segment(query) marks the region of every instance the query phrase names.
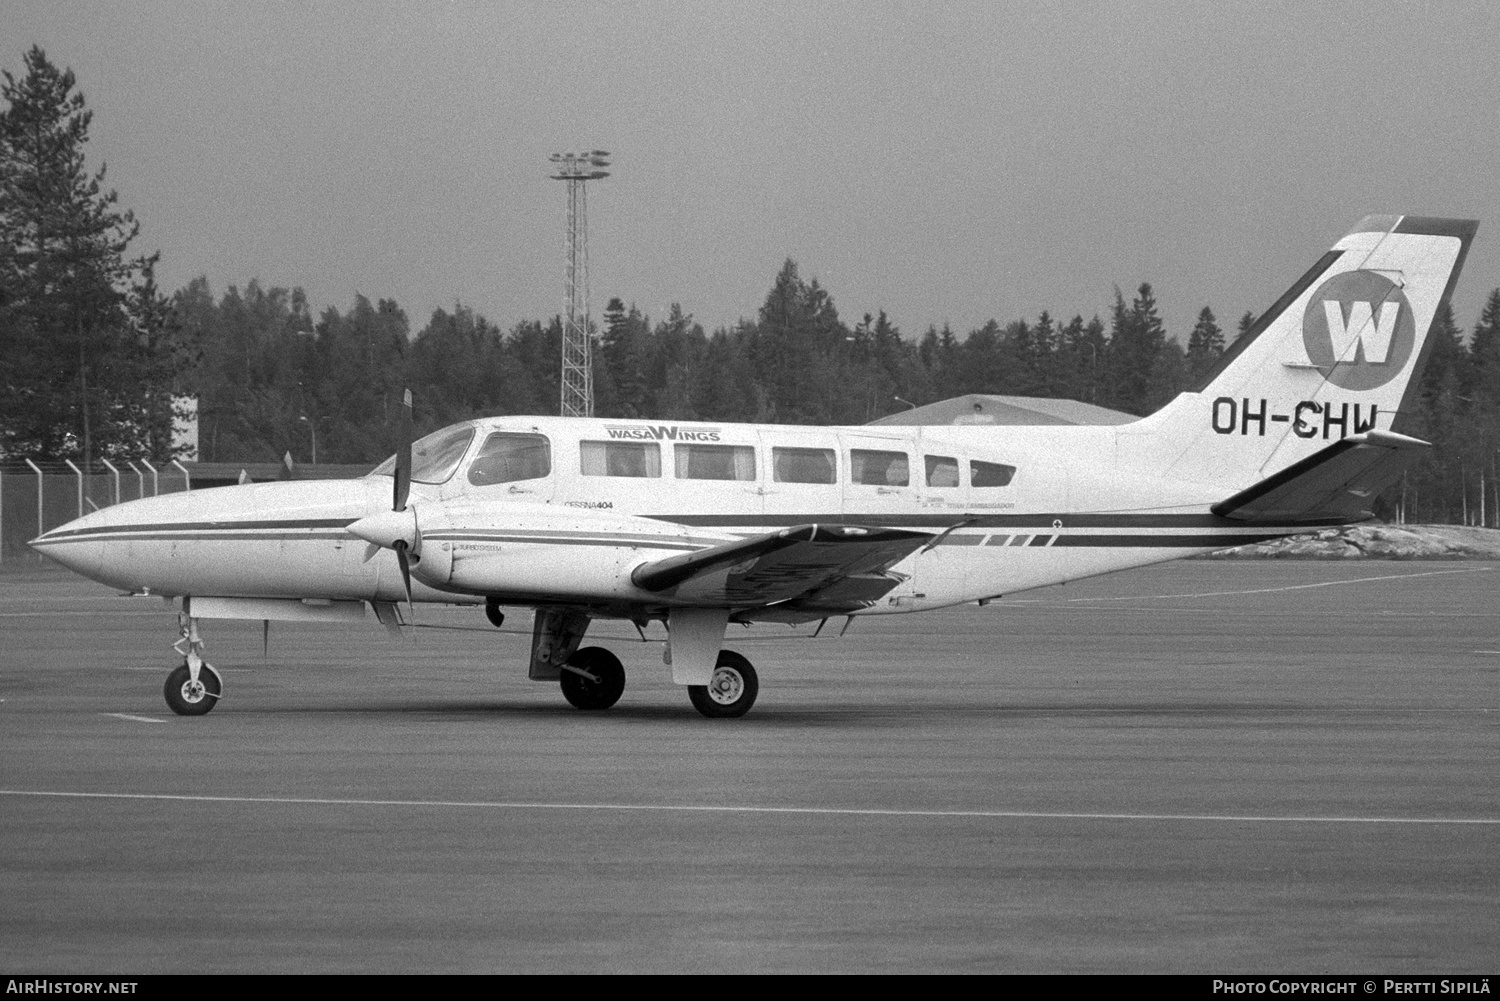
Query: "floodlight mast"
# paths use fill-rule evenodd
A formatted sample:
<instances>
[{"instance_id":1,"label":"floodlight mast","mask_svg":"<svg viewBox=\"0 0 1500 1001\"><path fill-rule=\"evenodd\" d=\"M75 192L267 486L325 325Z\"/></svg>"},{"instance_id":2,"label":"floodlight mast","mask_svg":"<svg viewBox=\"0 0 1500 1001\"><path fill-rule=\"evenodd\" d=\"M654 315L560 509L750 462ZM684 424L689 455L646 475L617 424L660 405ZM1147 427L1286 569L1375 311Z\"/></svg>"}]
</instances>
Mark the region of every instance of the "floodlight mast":
<instances>
[{"instance_id":1,"label":"floodlight mast","mask_svg":"<svg viewBox=\"0 0 1500 1001\"><path fill-rule=\"evenodd\" d=\"M593 150L582 153L554 153L549 158L557 170L550 178L567 182L566 305L562 352L560 412L562 416L593 417L593 388L590 333L588 323L588 267L586 201L586 181L608 177L608 151Z\"/></svg>"}]
</instances>

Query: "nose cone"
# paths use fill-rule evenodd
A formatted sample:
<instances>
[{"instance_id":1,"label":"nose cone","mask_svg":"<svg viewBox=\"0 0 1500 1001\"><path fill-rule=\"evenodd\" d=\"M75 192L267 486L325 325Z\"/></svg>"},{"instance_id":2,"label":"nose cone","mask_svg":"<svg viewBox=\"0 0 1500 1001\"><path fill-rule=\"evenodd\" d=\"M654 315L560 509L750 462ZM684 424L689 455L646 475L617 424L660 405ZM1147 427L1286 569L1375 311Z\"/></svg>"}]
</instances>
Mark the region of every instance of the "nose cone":
<instances>
[{"instance_id":1,"label":"nose cone","mask_svg":"<svg viewBox=\"0 0 1500 1001\"><path fill-rule=\"evenodd\" d=\"M388 501L389 485L363 480L299 481L204 489L132 501L104 508L41 535L29 543L34 550L89 578L119 589L166 594L204 593L234 594L247 585L258 594L284 574L286 547L308 541L347 538L344 528L378 503L376 492ZM309 563L327 562L326 557L313 554Z\"/></svg>"},{"instance_id":2,"label":"nose cone","mask_svg":"<svg viewBox=\"0 0 1500 1001\"><path fill-rule=\"evenodd\" d=\"M28 542L28 546L37 552L84 576L101 581L100 573L105 570L104 557L105 552L104 531L111 521L106 515L111 509L104 509L74 520L47 532Z\"/></svg>"}]
</instances>

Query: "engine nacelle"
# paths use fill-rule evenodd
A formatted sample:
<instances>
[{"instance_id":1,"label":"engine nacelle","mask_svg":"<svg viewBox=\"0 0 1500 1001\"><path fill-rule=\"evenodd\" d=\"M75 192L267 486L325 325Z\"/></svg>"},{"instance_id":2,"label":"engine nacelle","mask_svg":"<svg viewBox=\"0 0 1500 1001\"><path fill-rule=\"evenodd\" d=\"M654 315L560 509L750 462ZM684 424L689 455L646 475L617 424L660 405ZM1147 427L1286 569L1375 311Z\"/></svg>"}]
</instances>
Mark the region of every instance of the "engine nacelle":
<instances>
[{"instance_id":1,"label":"engine nacelle","mask_svg":"<svg viewBox=\"0 0 1500 1001\"><path fill-rule=\"evenodd\" d=\"M702 542L692 540L686 527L650 519L548 505L481 505L458 502L444 505L441 528L436 527L436 512L421 512L422 562L413 569L421 578L437 583L437 573L446 572L446 587L487 595L543 595L559 598L651 597L630 582L631 571L642 563L701 548Z\"/></svg>"}]
</instances>

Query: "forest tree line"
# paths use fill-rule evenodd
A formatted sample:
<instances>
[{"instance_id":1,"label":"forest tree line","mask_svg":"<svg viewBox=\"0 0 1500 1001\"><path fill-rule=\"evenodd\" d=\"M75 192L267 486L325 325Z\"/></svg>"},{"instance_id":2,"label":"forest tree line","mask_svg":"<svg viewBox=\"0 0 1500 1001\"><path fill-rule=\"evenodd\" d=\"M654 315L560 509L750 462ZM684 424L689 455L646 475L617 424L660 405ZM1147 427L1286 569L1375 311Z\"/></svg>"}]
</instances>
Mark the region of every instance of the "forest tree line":
<instances>
[{"instance_id":1,"label":"forest tree line","mask_svg":"<svg viewBox=\"0 0 1500 1001\"><path fill-rule=\"evenodd\" d=\"M3 74L0 141L0 461L73 459L86 467L101 458L169 460L175 398L196 398L202 461L310 460L314 435L320 463L376 463L396 447L394 413L404 388L414 391L419 433L478 415L557 413L562 321L527 319L504 329L466 306L436 310L417 331L395 301L360 297L344 312L331 306L315 314L303 291L249 284L215 293L203 277L167 296L155 283L156 256L131 251L139 226L83 160L90 116L71 72L59 70L34 46L22 77ZM904 408L971 392L1069 398L1144 416L1195 385L1255 317L1241 316L1229 335L1206 306L1183 341L1167 334L1150 284L1116 295L1108 316L992 320L960 336L946 326L902 332L880 311L850 323L840 316L830 293L788 259L775 274L757 317L709 332L679 305L655 320L618 297L609 300L598 322L593 364L597 416L799 424L860 424ZM1495 450L1500 447L1500 289L1493 291L1467 339L1446 304L1438 314L1418 405L1403 430L1435 444L1418 468L1381 500L1387 517L1401 507L1408 521L1478 523L1482 481L1487 512L1500 512Z\"/></svg>"}]
</instances>

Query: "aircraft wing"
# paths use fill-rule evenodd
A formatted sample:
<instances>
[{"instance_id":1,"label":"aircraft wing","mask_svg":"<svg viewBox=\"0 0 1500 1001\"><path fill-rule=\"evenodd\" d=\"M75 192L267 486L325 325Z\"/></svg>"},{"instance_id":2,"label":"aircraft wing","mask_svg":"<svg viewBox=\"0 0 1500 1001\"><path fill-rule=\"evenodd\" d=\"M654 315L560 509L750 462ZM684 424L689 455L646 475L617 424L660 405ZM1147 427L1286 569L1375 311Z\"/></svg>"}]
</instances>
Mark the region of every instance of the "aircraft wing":
<instances>
[{"instance_id":1,"label":"aircraft wing","mask_svg":"<svg viewBox=\"0 0 1500 1001\"><path fill-rule=\"evenodd\" d=\"M930 534L905 530L843 525L803 525L641 565L632 574L632 582L646 590L696 604L731 607L761 606L824 593L836 593L840 603L854 601L854 607L865 606L896 585L901 578L883 572L932 539Z\"/></svg>"},{"instance_id":2,"label":"aircraft wing","mask_svg":"<svg viewBox=\"0 0 1500 1001\"><path fill-rule=\"evenodd\" d=\"M1430 443L1391 432L1372 430L1339 441L1211 507L1214 514L1249 523L1291 523L1359 520L1371 516L1370 504L1378 493L1396 481L1420 456Z\"/></svg>"}]
</instances>

